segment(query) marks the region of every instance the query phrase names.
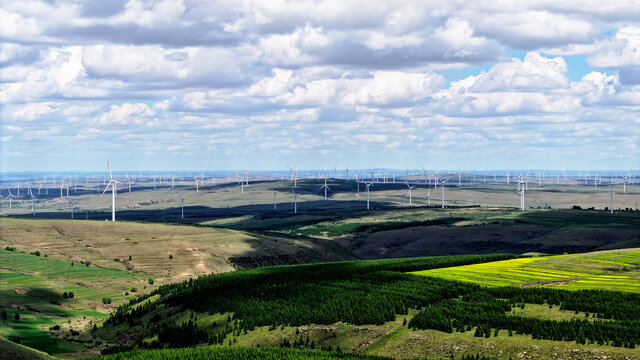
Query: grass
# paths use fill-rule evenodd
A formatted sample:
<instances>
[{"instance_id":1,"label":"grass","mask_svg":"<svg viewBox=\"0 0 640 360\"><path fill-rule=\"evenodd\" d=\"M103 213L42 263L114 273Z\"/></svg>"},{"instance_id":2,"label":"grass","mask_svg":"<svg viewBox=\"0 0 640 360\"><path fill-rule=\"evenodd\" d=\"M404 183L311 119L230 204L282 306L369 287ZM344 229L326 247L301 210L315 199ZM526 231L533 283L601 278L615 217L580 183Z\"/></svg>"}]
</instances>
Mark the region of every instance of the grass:
<instances>
[{"instance_id":1,"label":"grass","mask_svg":"<svg viewBox=\"0 0 640 360\"><path fill-rule=\"evenodd\" d=\"M295 239L279 238L229 229L148 223L85 221L81 220L45 220L0 218L0 249L9 246L15 246L18 251L33 252L38 250L52 258L56 258L71 262L88 261L101 268L140 273L157 280L159 284L182 280L205 274L226 272L235 270L234 265L230 262L231 258L271 255L285 255L293 258L300 257L326 261L350 259L350 257L327 248L325 241L302 241ZM329 253L327 259L316 255ZM174 256L170 261L169 255Z\"/></svg>"},{"instance_id":2,"label":"grass","mask_svg":"<svg viewBox=\"0 0 640 360\"><path fill-rule=\"evenodd\" d=\"M492 286L547 286L571 290L588 289L640 292L640 249L625 249L579 254L524 258L486 263L413 272L419 275L440 277L453 280L459 280Z\"/></svg>"}]
</instances>

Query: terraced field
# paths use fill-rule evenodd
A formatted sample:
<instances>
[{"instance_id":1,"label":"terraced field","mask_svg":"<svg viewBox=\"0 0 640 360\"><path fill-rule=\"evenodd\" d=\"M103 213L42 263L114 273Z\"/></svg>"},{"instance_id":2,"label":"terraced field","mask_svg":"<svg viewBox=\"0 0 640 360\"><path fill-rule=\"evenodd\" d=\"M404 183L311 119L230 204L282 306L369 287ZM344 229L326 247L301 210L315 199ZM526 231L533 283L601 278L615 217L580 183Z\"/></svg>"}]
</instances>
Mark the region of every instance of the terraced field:
<instances>
[{"instance_id":1,"label":"terraced field","mask_svg":"<svg viewBox=\"0 0 640 360\"><path fill-rule=\"evenodd\" d=\"M66 341L61 331L50 332L49 328L55 325L61 325L78 330L86 322L85 318L96 319L105 317L108 310L117 304L133 297L133 293L126 295L133 287L142 290L149 285L147 276L128 272L85 265L57 259L1 249L0 254L0 308L8 313L8 320L0 322L0 334L9 338L18 337L22 344L51 354L66 353L76 351L83 347L77 342ZM103 304L103 298L111 299L113 305ZM63 293L74 293L73 298L64 297ZM13 318L18 313L19 319ZM72 320L81 322L68 323Z\"/></svg>"},{"instance_id":2,"label":"terraced field","mask_svg":"<svg viewBox=\"0 0 640 360\"><path fill-rule=\"evenodd\" d=\"M640 292L640 249L626 249L579 254L524 258L470 265L413 272L414 274L439 277L454 280L459 280L494 286L517 286L528 287L543 286L554 287L572 290L591 289Z\"/></svg>"}]
</instances>

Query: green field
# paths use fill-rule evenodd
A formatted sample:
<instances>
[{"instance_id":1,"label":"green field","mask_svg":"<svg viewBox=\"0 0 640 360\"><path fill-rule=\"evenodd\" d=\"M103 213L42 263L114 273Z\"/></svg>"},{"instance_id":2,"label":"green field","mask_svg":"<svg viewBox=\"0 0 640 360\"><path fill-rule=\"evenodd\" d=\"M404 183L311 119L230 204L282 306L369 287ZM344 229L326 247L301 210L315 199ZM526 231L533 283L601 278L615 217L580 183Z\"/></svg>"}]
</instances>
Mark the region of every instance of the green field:
<instances>
[{"instance_id":1,"label":"green field","mask_svg":"<svg viewBox=\"0 0 640 360\"><path fill-rule=\"evenodd\" d=\"M439 277L452 280L458 280L493 286L513 286L530 287L545 286L572 290L587 289L640 292L640 249L603 251L592 253L541 257L523 258L487 263L444 268L413 272L414 274Z\"/></svg>"}]
</instances>

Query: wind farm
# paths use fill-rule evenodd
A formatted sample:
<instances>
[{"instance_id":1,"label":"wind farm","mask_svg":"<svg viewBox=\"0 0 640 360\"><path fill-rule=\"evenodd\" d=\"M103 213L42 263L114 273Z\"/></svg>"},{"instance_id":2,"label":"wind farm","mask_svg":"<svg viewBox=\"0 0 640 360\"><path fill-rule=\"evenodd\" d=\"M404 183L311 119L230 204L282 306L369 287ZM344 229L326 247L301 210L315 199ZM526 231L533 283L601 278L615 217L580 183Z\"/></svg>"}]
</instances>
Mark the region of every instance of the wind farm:
<instances>
[{"instance_id":1,"label":"wind farm","mask_svg":"<svg viewBox=\"0 0 640 360\"><path fill-rule=\"evenodd\" d=\"M500 2L313 0L246 1L144 0L4 0L0 7L0 360L166 360L170 359L281 360L640 360L640 27L637 2Z\"/></svg>"}]
</instances>

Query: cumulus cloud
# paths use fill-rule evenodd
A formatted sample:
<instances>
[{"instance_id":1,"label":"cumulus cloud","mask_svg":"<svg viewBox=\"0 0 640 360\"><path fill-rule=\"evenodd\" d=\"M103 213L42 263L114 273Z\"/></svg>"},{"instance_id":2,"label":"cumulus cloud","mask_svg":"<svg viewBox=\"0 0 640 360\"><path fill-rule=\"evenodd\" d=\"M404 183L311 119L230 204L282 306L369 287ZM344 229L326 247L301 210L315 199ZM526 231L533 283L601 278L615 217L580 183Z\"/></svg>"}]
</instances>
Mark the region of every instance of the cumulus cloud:
<instances>
[{"instance_id":1,"label":"cumulus cloud","mask_svg":"<svg viewBox=\"0 0 640 360\"><path fill-rule=\"evenodd\" d=\"M109 111L96 118L94 122L97 125L140 125L147 121L147 119L156 113L144 103L125 103L121 105L112 105Z\"/></svg>"},{"instance_id":2,"label":"cumulus cloud","mask_svg":"<svg viewBox=\"0 0 640 360\"><path fill-rule=\"evenodd\" d=\"M627 26L621 28L616 32L615 36L600 43L598 51L587 59L592 66L604 68L611 68L635 66L640 66L640 26Z\"/></svg>"},{"instance_id":3,"label":"cumulus cloud","mask_svg":"<svg viewBox=\"0 0 640 360\"><path fill-rule=\"evenodd\" d=\"M582 3L535 0L524 3L484 1L474 2L398 0L392 3L357 0L247 1L138 0L88 1L6 0L0 6L0 96L3 138L14 141L26 133L49 137L49 142L60 147L71 137L84 153L99 153L107 142L131 149L146 143L141 158L160 165L162 149L175 149L195 157L176 163L195 164L205 151L227 155L224 159L249 159L273 166L293 155L312 160L319 153L328 158L346 160L347 156L388 161L386 165L425 157L443 159L462 153L477 157L477 161L459 166L475 166L507 152L514 145L532 153L559 149L568 154L577 149L584 154L623 145L630 156L640 157L638 125L640 90L640 48L635 1L623 0L611 4L590 0ZM46 150L26 137L23 146L10 154L35 154ZM18 164L17 157L4 153L1 164ZM407 141L417 150L407 155ZM189 142L176 143L176 134ZM446 154L453 143L457 151Z\"/></svg>"}]
</instances>

